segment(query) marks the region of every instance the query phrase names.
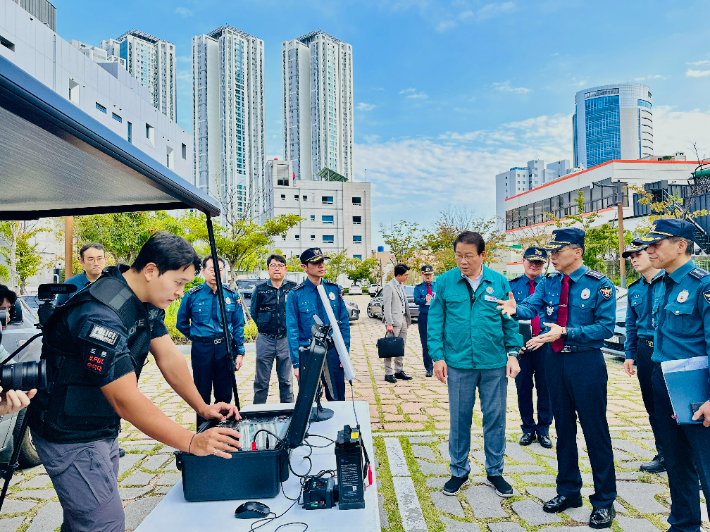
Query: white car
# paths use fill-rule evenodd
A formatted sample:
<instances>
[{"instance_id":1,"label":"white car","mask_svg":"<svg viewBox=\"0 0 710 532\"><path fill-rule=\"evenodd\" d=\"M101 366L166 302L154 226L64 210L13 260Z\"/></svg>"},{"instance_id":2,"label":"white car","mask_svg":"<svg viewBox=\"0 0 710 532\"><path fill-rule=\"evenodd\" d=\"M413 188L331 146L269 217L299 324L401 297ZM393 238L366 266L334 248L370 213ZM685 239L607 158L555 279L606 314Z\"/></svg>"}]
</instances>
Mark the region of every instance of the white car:
<instances>
[{"instance_id":1,"label":"white car","mask_svg":"<svg viewBox=\"0 0 710 532\"><path fill-rule=\"evenodd\" d=\"M380 288L380 286L376 284L372 285L371 284L368 288L368 292L371 297L375 297L378 292Z\"/></svg>"},{"instance_id":2,"label":"white car","mask_svg":"<svg viewBox=\"0 0 710 532\"><path fill-rule=\"evenodd\" d=\"M363 293L362 289L360 286L354 285L349 288L348 294L351 295L362 295Z\"/></svg>"}]
</instances>

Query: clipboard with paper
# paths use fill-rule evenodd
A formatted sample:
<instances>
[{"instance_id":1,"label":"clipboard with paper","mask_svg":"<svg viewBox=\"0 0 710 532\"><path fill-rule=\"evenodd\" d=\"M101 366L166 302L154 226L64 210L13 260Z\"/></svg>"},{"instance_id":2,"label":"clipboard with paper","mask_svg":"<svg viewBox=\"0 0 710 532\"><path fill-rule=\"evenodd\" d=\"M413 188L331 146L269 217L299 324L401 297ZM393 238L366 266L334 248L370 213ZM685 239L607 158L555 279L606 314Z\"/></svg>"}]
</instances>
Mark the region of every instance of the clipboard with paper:
<instances>
[{"instance_id":1,"label":"clipboard with paper","mask_svg":"<svg viewBox=\"0 0 710 532\"><path fill-rule=\"evenodd\" d=\"M662 370L677 423L682 424L699 424L703 421L692 421L693 414L690 405L698 402L703 403L710 399L710 373L708 369L708 356L703 356L684 359L661 362Z\"/></svg>"}]
</instances>

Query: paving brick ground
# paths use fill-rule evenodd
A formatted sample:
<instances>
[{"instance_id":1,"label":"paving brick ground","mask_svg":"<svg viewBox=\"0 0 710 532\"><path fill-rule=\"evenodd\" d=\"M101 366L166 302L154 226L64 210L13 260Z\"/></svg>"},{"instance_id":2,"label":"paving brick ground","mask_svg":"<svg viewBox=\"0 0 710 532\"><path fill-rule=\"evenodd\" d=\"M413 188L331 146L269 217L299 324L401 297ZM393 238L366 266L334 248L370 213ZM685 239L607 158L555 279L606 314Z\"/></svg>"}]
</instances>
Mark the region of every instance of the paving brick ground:
<instances>
[{"instance_id":1,"label":"paving brick ground","mask_svg":"<svg viewBox=\"0 0 710 532\"><path fill-rule=\"evenodd\" d=\"M351 355L358 374L354 387L355 399L369 401L378 468L380 512L383 530L449 532L585 531L591 507L586 498L584 507L553 516L541 512L541 503L555 495L556 454L535 444L525 448L516 444L520 434L515 386L511 380L508 389L507 440L505 475L515 489L515 497L501 500L485 483L480 408L475 407L471 449L472 483L456 497L443 497L439 491L449 476L447 442L449 418L447 388L434 378L425 378L417 326L410 327L404 370L415 377L411 382L384 383L384 367L377 356L375 345L384 330L380 321L366 318L367 296L354 296L361 309L361 320L352 324ZM668 530L666 521L670 508L666 475L640 474L638 464L654 455L653 441L636 378L627 378L619 361L609 360L609 397L608 420L611 428L616 460L619 498L616 505L619 516L613 525L616 532ZM126 530L133 530L179 478L171 449L147 437L125 422L120 435L121 445L127 452L120 465L119 487L126 513ZM8 500L0 516L0 532L56 531L61 523L61 508L44 469L40 467L16 473L11 486ZM195 413L169 388L152 361L144 370L140 382L140 389L171 418L191 430L195 430ZM253 400L254 358L249 348L244 366L237 376L242 403L251 404ZM580 431L580 460L585 486L583 495L591 493L591 472ZM278 387L274 374L268 402L278 402ZM189 358L189 346L183 349Z\"/></svg>"}]
</instances>

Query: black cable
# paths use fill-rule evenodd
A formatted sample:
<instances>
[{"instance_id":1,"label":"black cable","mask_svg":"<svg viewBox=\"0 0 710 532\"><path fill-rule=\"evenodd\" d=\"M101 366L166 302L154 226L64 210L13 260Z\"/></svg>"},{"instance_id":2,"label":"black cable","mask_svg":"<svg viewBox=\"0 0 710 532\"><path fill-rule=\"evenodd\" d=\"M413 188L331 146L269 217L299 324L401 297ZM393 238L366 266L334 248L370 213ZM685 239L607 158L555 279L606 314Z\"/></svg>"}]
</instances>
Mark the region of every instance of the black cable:
<instances>
[{"instance_id":1,"label":"black cable","mask_svg":"<svg viewBox=\"0 0 710 532\"><path fill-rule=\"evenodd\" d=\"M303 442L307 445L312 448L326 448L336 443L333 439L317 434L306 434L306 438L304 439L307 439L311 437L317 437L325 439L331 442L330 444L319 446L321 445L314 445L307 443Z\"/></svg>"},{"instance_id":2,"label":"black cable","mask_svg":"<svg viewBox=\"0 0 710 532\"><path fill-rule=\"evenodd\" d=\"M359 423L355 407L354 393L354 389L352 383L352 381L349 381L351 389L351 393L353 410L356 422L356 426L360 427L359 426Z\"/></svg>"}]
</instances>

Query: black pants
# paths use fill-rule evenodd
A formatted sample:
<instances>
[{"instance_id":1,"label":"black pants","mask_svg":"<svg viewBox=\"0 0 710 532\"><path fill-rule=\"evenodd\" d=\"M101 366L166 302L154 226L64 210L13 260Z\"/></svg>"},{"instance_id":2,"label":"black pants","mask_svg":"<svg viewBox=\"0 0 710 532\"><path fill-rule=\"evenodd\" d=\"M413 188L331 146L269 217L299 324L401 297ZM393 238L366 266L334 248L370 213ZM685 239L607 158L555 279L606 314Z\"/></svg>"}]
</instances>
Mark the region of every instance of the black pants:
<instances>
[{"instance_id":1,"label":"black pants","mask_svg":"<svg viewBox=\"0 0 710 532\"><path fill-rule=\"evenodd\" d=\"M427 342L427 330L428 312L423 313L421 309L418 318L418 327L422 349L422 353L424 366L427 371L433 370L433 362L429 354Z\"/></svg>"},{"instance_id":2,"label":"black pants","mask_svg":"<svg viewBox=\"0 0 710 532\"><path fill-rule=\"evenodd\" d=\"M654 436L658 456L663 456L662 445L659 438L659 431L658 424L654 402L654 395L652 381L652 376L655 365L651 359L653 352L653 347L649 346L648 339L639 338L637 345L636 356L635 362L643 401L645 408L649 415L649 420Z\"/></svg>"},{"instance_id":3,"label":"black pants","mask_svg":"<svg viewBox=\"0 0 710 532\"><path fill-rule=\"evenodd\" d=\"M578 497L583 484L579 469L576 420L578 416L584 435L593 475L595 493L588 498L595 508L610 508L616 498L616 481L611 440L606 416L607 404L607 384L608 376L604 358L600 350L570 353L555 353L550 349L546 357L545 369L557 434L557 451L558 465L557 488L558 494L571 498Z\"/></svg>"},{"instance_id":4,"label":"black pants","mask_svg":"<svg viewBox=\"0 0 710 532\"><path fill-rule=\"evenodd\" d=\"M213 387L215 402L231 403L232 398L232 378L231 374L232 366L228 356L225 342L218 344L193 341L191 351L191 361L193 372L193 378L197 389L206 404L210 404ZM204 423L205 419L197 415L197 427Z\"/></svg>"},{"instance_id":5,"label":"black pants","mask_svg":"<svg viewBox=\"0 0 710 532\"><path fill-rule=\"evenodd\" d=\"M518 395L518 404L522 422L521 427L524 433L536 434L540 436L547 436L553 417L545 371L545 358L551 350L547 343L534 351L521 354L519 360L520 372L515 379ZM534 420L533 391L534 387L537 391L537 405L538 423Z\"/></svg>"},{"instance_id":6,"label":"black pants","mask_svg":"<svg viewBox=\"0 0 710 532\"><path fill-rule=\"evenodd\" d=\"M700 499L698 487L699 479L709 511L710 509L710 492L708 483L710 479L710 427L705 427L701 424L678 424L673 417L674 414L661 369L655 366L652 377L655 406L660 440L664 450L664 455L671 495L671 513L667 522L672 525L668 532L699 532L701 524Z\"/></svg>"}]
</instances>

